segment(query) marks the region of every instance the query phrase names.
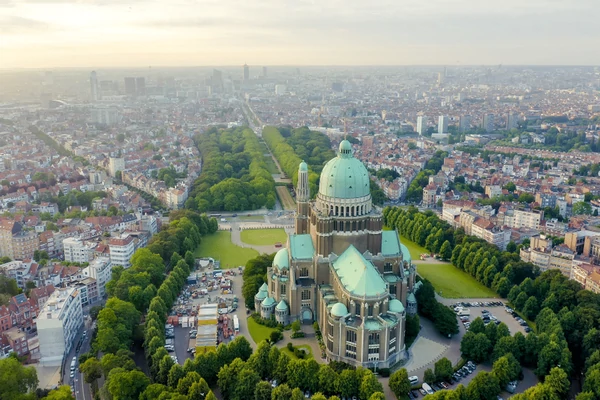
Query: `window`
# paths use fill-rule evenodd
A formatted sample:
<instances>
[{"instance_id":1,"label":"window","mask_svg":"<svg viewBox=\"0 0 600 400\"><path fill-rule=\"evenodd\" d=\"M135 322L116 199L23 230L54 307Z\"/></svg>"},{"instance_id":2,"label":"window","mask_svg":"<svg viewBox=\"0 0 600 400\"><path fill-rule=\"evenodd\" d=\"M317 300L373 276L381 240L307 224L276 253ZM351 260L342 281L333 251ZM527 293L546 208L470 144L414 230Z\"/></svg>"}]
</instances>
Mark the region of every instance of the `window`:
<instances>
[{"instance_id":1,"label":"window","mask_svg":"<svg viewBox=\"0 0 600 400\"><path fill-rule=\"evenodd\" d=\"M356 331L352 330L347 330L346 333L346 341L352 343L356 343L357 338L357 334Z\"/></svg>"},{"instance_id":2,"label":"window","mask_svg":"<svg viewBox=\"0 0 600 400\"><path fill-rule=\"evenodd\" d=\"M378 332L374 332L369 334L369 345L379 344L379 334Z\"/></svg>"},{"instance_id":3,"label":"window","mask_svg":"<svg viewBox=\"0 0 600 400\"><path fill-rule=\"evenodd\" d=\"M286 286L287 285L283 284L280 286L281 294L282 295L286 295Z\"/></svg>"},{"instance_id":4,"label":"window","mask_svg":"<svg viewBox=\"0 0 600 400\"><path fill-rule=\"evenodd\" d=\"M384 272L393 272L393 268L391 263L385 263L384 266Z\"/></svg>"},{"instance_id":5,"label":"window","mask_svg":"<svg viewBox=\"0 0 600 400\"><path fill-rule=\"evenodd\" d=\"M355 308L355 314L356 316L360 316L361 315L360 308L360 303L356 303Z\"/></svg>"},{"instance_id":6,"label":"window","mask_svg":"<svg viewBox=\"0 0 600 400\"><path fill-rule=\"evenodd\" d=\"M333 336L333 328L334 330L333 324L329 323L328 324L328 334L331 336Z\"/></svg>"},{"instance_id":7,"label":"window","mask_svg":"<svg viewBox=\"0 0 600 400\"><path fill-rule=\"evenodd\" d=\"M367 314L370 318L371 317L373 316L373 312L374 306L369 304L367 304Z\"/></svg>"},{"instance_id":8,"label":"window","mask_svg":"<svg viewBox=\"0 0 600 400\"><path fill-rule=\"evenodd\" d=\"M309 300L311 299L311 295L310 290L303 290L301 294L301 300Z\"/></svg>"},{"instance_id":9,"label":"window","mask_svg":"<svg viewBox=\"0 0 600 400\"><path fill-rule=\"evenodd\" d=\"M300 270L300 277L306 277L310 274L308 272L308 268L304 267L303 266Z\"/></svg>"}]
</instances>

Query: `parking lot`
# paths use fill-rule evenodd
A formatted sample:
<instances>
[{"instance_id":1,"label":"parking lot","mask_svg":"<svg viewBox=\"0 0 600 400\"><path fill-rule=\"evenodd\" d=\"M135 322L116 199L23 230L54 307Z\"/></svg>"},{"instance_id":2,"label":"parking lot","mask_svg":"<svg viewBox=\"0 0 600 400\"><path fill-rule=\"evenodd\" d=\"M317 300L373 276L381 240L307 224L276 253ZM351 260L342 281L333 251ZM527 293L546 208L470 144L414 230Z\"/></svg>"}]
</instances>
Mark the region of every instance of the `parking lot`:
<instances>
[{"instance_id":1,"label":"parking lot","mask_svg":"<svg viewBox=\"0 0 600 400\"><path fill-rule=\"evenodd\" d=\"M218 313L215 317L216 334L215 346L221 343L227 343L233 339L233 315L238 314L237 310L239 298L237 294L241 292L241 273L238 269L232 270L215 270L210 267L193 271L198 277L197 282L192 282L185 286L169 314L169 322L173 327L167 330L173 334L167 336L167 345L169 354L176 357L179 364L183 364L186 359L194 356L192 351L187 351L196 348L196 339L194 331L198 330L197 323L198 313L202 310L198 307L213 304L217 306Z\"/></svg>"},{"instance_id":2,"label":"parking lot","mask_svg":"<svg viewBox=\"0 0 600 400\"><path fill-rule=\"evenodd\" d=\"M523 322L518 315L513 310L509 308L501 301L494 300L486 301L470 301L467 300L455 302L451 304L460 319L462 328L466 330L472 320L478 317L482 317L485 323L494 323L499 324L502 322L506 324L512 336L517 332L520 332L526 335L530 329L524 320Z\"/></svg>"}]
</instances>

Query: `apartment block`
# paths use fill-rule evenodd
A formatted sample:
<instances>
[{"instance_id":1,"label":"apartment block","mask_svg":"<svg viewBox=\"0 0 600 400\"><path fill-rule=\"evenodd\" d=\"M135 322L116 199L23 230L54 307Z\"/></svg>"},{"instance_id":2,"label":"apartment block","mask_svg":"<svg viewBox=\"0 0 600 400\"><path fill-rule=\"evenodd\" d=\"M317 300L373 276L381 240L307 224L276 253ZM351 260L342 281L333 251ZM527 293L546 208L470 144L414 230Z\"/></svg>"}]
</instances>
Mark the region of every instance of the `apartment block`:
<instances>
[{"instance_id":1,"label":"apartment block","mask_svg":"<svg viewBox=\"0 0 600 400\"><path fill-rule=\"evenodd\" d=\"M91 244L89 245L85 243L79 238L68 238L63 240L64 253L65 261L82 263L89 262L93 259L95 245Z\"/></svg>"},{"instance_id":2,"label":"apartment block","mask_svg":"<svg viewBox=\"0 0 600 400\"><path fill-rule=\"evenodd\" d=\"M92 278L96 280L97 292L99 298L103 298L106 294L106 284L110 281L112 273L112 266L111 261L109 257L98 257L90 262L88 266L82 270L84 276Z\"/></svg>"},{"instance_id":3,"label":"apartment block","mask_svg":"<svg viewBox=\"0 0 600 400\"><path fill-rule=\"evenodd\" d=\"M120 237L116 238L111 238L109 241L110 257L112 265L115 266L119 265L125 268L129 268L131 265L130 260L133 255L135 251L135 245L133 237L130 235L125 234Z\"/></svg>"},{"instance_id":4,"label":"apartment block","mask_svg":"<svg viewBox=\"0 0 600 400\"><path fill-rule=\"evenodd\" d=\"M73 286L66 288L58 288L50 297L44 306L40 311L37 320L37 324L40 353L41 355L40 364L44 366L60 366L63 360L63 356L69 352L75 343L75 338L77 333L83 324L83 313L79 290Z\"/></svg>"}]
</instances>

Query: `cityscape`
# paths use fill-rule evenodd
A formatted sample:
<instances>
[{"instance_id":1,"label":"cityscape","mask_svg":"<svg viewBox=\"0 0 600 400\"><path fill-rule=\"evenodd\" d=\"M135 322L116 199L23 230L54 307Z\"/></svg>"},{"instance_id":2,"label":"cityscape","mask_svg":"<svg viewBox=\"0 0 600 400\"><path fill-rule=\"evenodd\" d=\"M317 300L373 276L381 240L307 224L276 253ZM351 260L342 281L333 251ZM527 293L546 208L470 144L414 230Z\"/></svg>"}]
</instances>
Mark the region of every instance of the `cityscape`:
<instances>
[{"instance_id":1,"label":"cityscape","mask_svg":"<svg viewBox=\"0 0 600 400\"><path fill-rule=\"evenodd\" d=\"M544 0L535 7L510 1L493 11L472 2L374 5L301 2L297 4L217 4L134 2L7 1L0 5L1 41L0 56L0 399L15 400L400 400L424 398L435 400L600 400L600 62L593 53L597 9L587 2L566 7ZM523 27L516 38L513 23ZM501 37L491 26L507 30Z\"/></svg>"}]
</instances>

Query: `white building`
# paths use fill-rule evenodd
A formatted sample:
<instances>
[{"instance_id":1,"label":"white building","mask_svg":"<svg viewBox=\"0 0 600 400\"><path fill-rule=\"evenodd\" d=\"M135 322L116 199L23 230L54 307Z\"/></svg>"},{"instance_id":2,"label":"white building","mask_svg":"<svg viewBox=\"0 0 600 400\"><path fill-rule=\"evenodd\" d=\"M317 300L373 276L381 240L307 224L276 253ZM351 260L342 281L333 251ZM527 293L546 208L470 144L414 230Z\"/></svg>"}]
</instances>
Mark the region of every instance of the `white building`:
<instances>
[{"instance_id":1,"label":"white building","mask_svg":"<svg viewBox=\"0 0 600 400\"><path fill-rule=\"evenodd\" d=\"M425 116L418 116L417 119L417 126L416 130L419 135L422 135L427 132L427 117Z\"/></svg>"},{"instance_id":2,"label":"white building","mask_svg":"<svg viewBox=\"0 0 600 400\"><path fill-rule=\"evenodd\" d=\"M57 288L40 311L36 320L37 324L38 336L40 353L41 357L40 362L41 366L60 366L65 355L70 351L74 344L77 333L83 324L83 314L79 291L75 288Z\"/></svg>"},{"instance_id":3,"label":"white building","mask_svg":"<svg viewBox=\"0 0 600 400\"><path fill-rule=\"evenodd\" d=\"M91 122L94 123L106 125L113 125L119 122L120 116L117 107L96 107L91 109Z\"/></svg>"},{"instance_id":4,"label":"white building","mask_svg":"<svg viewBox=\"0 0 600 400\"><path fill-rule=\"evenodd\" d=\"M438 121L438 133L440 134L447 133L448 131L448 121L449 117L447 116L441 115L443 116L439 116Z\"/></svg>"},{"instance_id":5,"label":"white building","mask_svg":"<svg viewBox=\"0 0 600 400\"><path fill-rule=\"evenodd\" d=\"M276 95L281 95L285 94L286 90L286 85L280 84L279 84L275 86L275 91Z\"/></svg>"},{"instance_id":6,"label":"white building","mask_svg":"<svg viewBox=\"0 0 600 400\"><path fill-rule=\"evenodd\" d=\"M134 238L129 235L124 235L118 238L112 238L109 240L109 244L111 264L115 266L119 265L125 268L129 268L131 265L130 260L133 255L135 251L135 245Z\"/></svg>"},{"instance_id":7,"label":"white building","mask_svg":"<svg viewBox=\"0 0 600 400\"><path fill-rule=\"evenodd\" d=\"M117 171L123 171L125 168L125 163L124 158L116 158L112 157L110 158L109 159L109 172L112 177L115 177Z\"/></svg>"},{"instance_id":8,"label":"white building","mask_svg":"<svg viewBox=\"0 0 600 400\"><path fill-rule=\"evenodd\" d=\"M541 220L543 220L543 211L537 210L525 211L527 210L508 210L504 216L503 224L507 226L513 228L522 228L539 229Z\"/></svg>"},{"instance_id":9,"label":"white building","mask_svg":"<svg viewBox=\"0 0 600 400\"><path fill-rule=\"evenodd\" d=\"M94 251L95 246L84 243L81 239L77 238L67 238L63 240L64 253L65 261L82 263L91 261L93 257Z\"/></svg>"},{"instance_id":10,"label":"white building","mask_svg":"<svg viewBox=\"0 0 600 400\"><path fill-rule=\"evenodd\" d=\"M112 272L112 266L110 258L106 257L99 257L90 262L89 266L82 270L84 276L94 278L97 283L98 294L99 298L103 298L105 296L106 292L105 286L111 278Z\"/></svg>"}]
</instances>

